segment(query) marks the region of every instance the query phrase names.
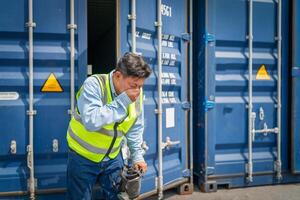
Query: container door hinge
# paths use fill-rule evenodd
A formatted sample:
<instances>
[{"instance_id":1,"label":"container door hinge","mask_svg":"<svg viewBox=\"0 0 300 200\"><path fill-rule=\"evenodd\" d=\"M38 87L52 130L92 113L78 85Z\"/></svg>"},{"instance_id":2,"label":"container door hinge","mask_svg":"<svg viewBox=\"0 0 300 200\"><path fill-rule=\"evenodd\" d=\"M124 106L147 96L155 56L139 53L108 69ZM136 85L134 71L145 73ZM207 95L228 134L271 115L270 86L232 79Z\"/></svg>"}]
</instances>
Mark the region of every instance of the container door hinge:
<instances>
[{"instance_id":1,"label":"container door hinge","mask_svg":"<svg viewBox=\"0 0 300 200\"><path fill-rule=\"evenodd\" d=\"M215 42L215 35L211 34L210 33L206 32L203 37L205 42L205 44L212 43L210 42Z\"/></svg>"},{"instance_id":2,"label":"container door hinge","mask_svg":"<svg viewBox=\"0 0 300 200\"><path fill-rule=\"evenodd\" d=\"M206 167L206 175L211 175L215 173L215 168L213 167L208 167L210 166Z\"/></svg>"},{"instance_id":3,"label":"container door hinge","mask_svg":"<svg viewBox=\"0 0 300 200\"><path fill-rule=\"evenodd\" d=\"M191 172L190 169L186 169L182 171L182 177L187 178L189 178L191 176Z\"/></svg>"},{"instance_id":4,"label":"container door hinge","mask_svg":"<svg viewBox=\"0 0 300 200\"><path fill-rule=\"evenodd\" d=\"M183 102L182 103L182 109L185 110L190 110L191 109L191 105L190 102L186 101L185 101Z\"/></svg>"},{"instance_id":5,"label":"container door hinge","mask_svg":"<svg viewBox=\"0 0 300 200\"><path fill-rule=\"evenodd\" d=\"M215 101L213 101L206 99L203 104L205 112L206 112L210 109L213 109L215 106Z\"/></svg>"},{"instance_id":6,"label":"container door hinge","mask_svg":"<svg viewBox=\"0 0 300 200\"><path fill-rule=\"evenodd\" d=\"M292 77L296 77L300 76L300 68L298 67L293 67L292 70Z\"/></svg>"},{"instance_id":7,"label":"container door hinge","mask_svg":"<svg viewBox=\"0 0 300 200\"><path fill-rule=\"evenodd\" d=\"M182 37L183 40L187 42L191 41L191 34L187 33L182 33L181 37Z\"/></svg>"}]
</instances>

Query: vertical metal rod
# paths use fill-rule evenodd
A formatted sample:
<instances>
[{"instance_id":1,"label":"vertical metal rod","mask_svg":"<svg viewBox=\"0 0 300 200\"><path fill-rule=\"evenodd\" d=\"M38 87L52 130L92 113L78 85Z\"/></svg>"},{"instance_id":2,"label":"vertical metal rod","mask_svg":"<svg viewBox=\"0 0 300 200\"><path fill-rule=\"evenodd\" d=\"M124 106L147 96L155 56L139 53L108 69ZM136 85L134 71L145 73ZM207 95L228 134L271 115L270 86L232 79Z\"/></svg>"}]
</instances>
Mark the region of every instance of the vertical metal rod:
<instances>
[{"instance_id":1,"label":"vertical metal rod","mask_svg":"<svg viewBox=\"0 0 300 200\"><path fill-rule=\"evenodd\" d=\"M248 167L247 165L248 175L247 180L250 182L254 181L253 180L252 173L253 175L252 150L252 129L253 129L252 125L253 119L252 115L253 103L252 84L253 80L252 70L253 66L252 64L253 58L253 0L249 0L249 30L248 37L249 53L248 70L249 74L248 89L248 97L249 101L248 108Z\"/></svg>"},{"instance_id":2,"label":"vertical metal rod","mask_svg":"<svg viewBox=\"0 0 300 200\"><path fill-rule=\"evenodd\" d=\"M136 0L131 0L131 13L132 14L128 15L128 19L131 20L131 32L132 36L131 37L132 44L131 51L132 53L136 53ZM125 155L123 156L124 160L124 164L127 165L128 165L128 155L127 157L128 148L127 141L125 137L124 142L122 147L122 151ZM143 113L144 115L144 112Z\"/></svg>"},{"instance_id":3,"label":"vertical metal rod","mask_svg":"<svg viewBox=\"0 0 300 200\"><path fill-rule=\"evenodd\" d=\"M134 53L136 53L136 0L131 0L131 15L130 17L131 21L131 25L132 41L132 50L130 50Z\"/></svg>"},{"instance_id":4,"label":"vertical metal rod","mask_svg":"<svg viewBox=\"0 0 300 200\"><path fill-rule=\"evenodd\" d=\"M254 142L255 138L255 129L256 131L255 126L256 113L254 112L253 111L251 116L252 118L251 117L252 125L252 129L251 133L252 137L252 142Z\"/></svg>"},{"instance_id":5,"label":"vertical metal rod","mask_svg":"<svg viewBox=\"0 0 300 200\"><path fill-rule=\"evenodd\" d=\"M35 188L34 167L34 159L33 138L33 118L34 114L33 105L34 101L33 96L33 28L35 27L35 23L33 21L33 0L29 0L28 3L28 21L27 25L29 30L29 109L28 113L29 117L29 144L27 147L27 153L28 151L27 158L27 164L30 171L29 186L30 195L30 199L35 199Z\"/></svg>"},{"instance_id":6,"label":"vertical metal rod","mask_svg":"<svg viewBox=\"0 0 300 200\"><path fill-rule=\"evenodd\" d=\"M191 38L189 45L189 78L190 76L189 83L189 95L191 108L189 113L189 117L190 121L189 126L190 131L189 135L189 139L190 157L190 184L193 184L193 86L192 88L193 82L193 0L190 0L189 3L189 30Z\"/></svg>"},{"instance_id":7,"label":"vertical metal rod","mask_svg":"<svg viewBox=\"0 0 300 200\"><path fill-rule=\"evenodd\" d=\"M282 27L281 25L282 21L282 1L280 0L278 0L278 15L277 38L277 42L278 54L277 71L278 75L277 84L277 124L278 128L277 141L277 152L276 171L277 172L276 175L277 179L281 179L282 178L281 171L281 82L282 78L281 69L281 59L282 55L281 51L282 45L282 33L281 35Z\"/></svg>"},{"instance_id":8,"label":"vertical metal rod","mask_svg":"<svg viewBox=\"0 0 300 200\"><path fill-rule=\"evenodd\" d=\"M162 57L161 59L162 53L162 26L161 5L161 0L157 0L157 20L156 24L157 28L157 40L158 38L157 47L157 58L158 64L157 62L158 74L158 83L157 81L158 87L158 110L157 108L158 114L158 165L158 169L159 167L158 174L158 199L163 199L163 162L162 141L162 79Z\"/></svg>"},{"instance_id":9,"label":"vertical metal rod","mask_svg":"<svg viewBox=\"0 0 300 200\"><path fill-rule=\"evenodd\" d=\"M71 103L70 114L73 115L75 110L75 71L74 67L75 63L75 29L77 28L75 22L75 18L74 14L75 10L74 4L74 0L70 0L70 24L68 25L68 29L70 29L70 101Z\"/></svg>"}]
</instances>

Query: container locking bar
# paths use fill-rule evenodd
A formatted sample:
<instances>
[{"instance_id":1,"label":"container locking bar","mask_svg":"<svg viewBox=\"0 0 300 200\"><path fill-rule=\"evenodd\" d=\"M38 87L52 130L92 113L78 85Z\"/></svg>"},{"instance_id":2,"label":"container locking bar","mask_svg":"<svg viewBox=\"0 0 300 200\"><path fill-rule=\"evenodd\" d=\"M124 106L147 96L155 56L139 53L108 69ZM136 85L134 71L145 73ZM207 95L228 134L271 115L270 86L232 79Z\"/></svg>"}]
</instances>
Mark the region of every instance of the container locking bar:
<instances>
[{"instance_id":1,"label":"container locking bar","mask_svg":"<svg viewBox=\"0 0 300 200\"><path fill-rule=\"evenodd\" d=\"M274 162L276 174L276 178L280 180L282 179L281 170L281 79L282 81L281 74L281 39L282 41L281 34L281 21L282 9L281 0L278 0L277 9L278 16L277 21L278 24L277 29L277 36L275 39L277 42L278 55L277 68L277 77L278 75L277 82L277 127L269 129L266 123L264 123L264 129L255 130L255 124L256 114L253 110L253 73L252 75L253 68L253 64L252 66L253 60L253 0L249 0L249 32L247 37L248 41L249 48L249 56L248 69L249 73L248 96L249 100L248 107L248 162L246 166L247 176L247 181L252 183L253 179L253 156L252 143L255 139L255 134L262 134L266 135L272 133L277 135L277 160ZM259 115L260 120L263 120L265 116L261 107L260 110L260 117Z\"/></svg>"},{"instance_id":2,"label":"container locking bar","mask_svg":"<svg viewBox=\"0 0 300 200\"><path fill-rule=\"evenodd\" d=\"M132 47L131 51L134 53L136 53L136 0L131 0L131 13L132 14L128 15L128 19L131 20L131 32L132 36L131 37L132 43Z\"/></svg>"},{"instance_id":3,"label":"container locking bar","mask_svg":"<svg viewBox=\"0 0 300 200\"><path fill-rule=\"evenodd\" d=\"M170 137L166 137L166 141L162 143L162 149L168 149L173 146L180 144L180 141L172 141Z\"/></svg>"},{"instance_id":4,"label":"container locking bar","mask_svg":"<svg viewBox=\"0 0 300 200\"><path fill-rule=\"evenodd\" d=\"M189 145L190 160L189 165L190 163L190 185L193 185L193 172L194 174L193 165L193 139L193 86L192 88L193 82L193 23L193 4L194 6L193 0L189 0L189 33L190 37L189 46L189 91L189 102L190 106L189 111L189 141L188 145Z\"/></svg>"},{"instance_id":5,"label":"container locking bar","mask_svg":"<svg viewBox=\"0 0 300 200\"><path fill-rule=\"evenodd\" d=\"M252 140L254 143L255 139L255 134L262 134L266 136L267 136L267 135L272 133L277 134L279 133L279 129L277 127L273 128L268 128L267 123L264 123L264 128L262 129L257 129L256 131L255 126L256 113L254 112L253 111L251 117L252 125L252 129L251 133L252 135Z\"/></svg>"},{"instance_id":6,"label":"container locking bar","mask_svg":"<svg viewBox=\"0 0 300 200\"><path fill-rule=\"evenodd\" d=\"M277 159L275 162L276 177L279 181L280 180L282 179L281 170L281 79L282 81L281 72L281 60L282 56L281 52L282 42L282 36L281 31L282 33L282 26L281 28L282 22L282 0L278 0L277 3L277 11L278 15L277 24L278 22L277 31L277 48L278 52L277 69L277 77L278 75L277 82L277 124L278 128L277 141Z\"/></svg>"},{"instance_id":7,"label":"container locking bar","mask_svg":"<svg viewBox=\"0 0 300 200\"><path fill-rule=\"evenodd\" d=\"M33 43L33 30L35 26L36 28L36 24L33 20L33 0L28 0L28 21L26 25L28 29L28 36L29 66L29 109L27 112L29 120L29 143L27 146L27 166L29 170L29 181L28 185L29 195L29 199L34 200L35 198L35 186L36 180L34 176L35 171L34 168L34 151L33 147L34 129L34 114L35 116L36 112L34 109L34 95L33 74L33 70L34 66L33 59L33 52L34 48Z\"/></svg>"},{"instance_id":8,"label":"container locking bar","mask_svg":"<svg viewBox=\"0 0 300 200\"><path fill-rule=\"evenodd\" d=\"M157 20L155 24L157 31L157 76L158 74L157 81L158 102L157 108L158 130L158 138L157 136L158 144L158 178L157 176L158 184L158 198L159 200L163 199L163 155L162 148L163 144L162 139L162 15L161 10L162 2L161 0L157 0L157 6L156 10Z\"/></svg>"},{"instance_id":9,"label":"container locking bar","mask_svg":"<svg viewBox=\"0 0 300 200\"><path fill-rule=\"evenodd\" d=\"M75 111L75 69L75 30L77 29L77 25L75 23L75 11L74 0L70 0L70 24L67 25L67 27L70 31L70 109L68 110L68 114L73 115Z\"/></svg>"}]
</instances>

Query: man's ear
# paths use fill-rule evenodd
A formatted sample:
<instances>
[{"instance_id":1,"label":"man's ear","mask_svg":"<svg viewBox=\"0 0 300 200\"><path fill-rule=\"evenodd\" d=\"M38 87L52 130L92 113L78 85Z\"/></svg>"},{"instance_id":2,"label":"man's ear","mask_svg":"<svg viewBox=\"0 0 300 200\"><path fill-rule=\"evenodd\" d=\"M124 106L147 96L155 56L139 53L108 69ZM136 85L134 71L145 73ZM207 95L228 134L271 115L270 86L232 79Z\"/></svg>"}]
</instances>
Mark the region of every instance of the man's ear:
<instances>
[{"instance_id":1,"label":"man's ear","mask_svg":"<svg viewBox=\"0 0 300 200\"><path fill-rule=\"evenodd\" d=\"M117 80L120 80L122 76L122 73L119 71L115 71L115 76Z\"/></svg>"}]
</instances>

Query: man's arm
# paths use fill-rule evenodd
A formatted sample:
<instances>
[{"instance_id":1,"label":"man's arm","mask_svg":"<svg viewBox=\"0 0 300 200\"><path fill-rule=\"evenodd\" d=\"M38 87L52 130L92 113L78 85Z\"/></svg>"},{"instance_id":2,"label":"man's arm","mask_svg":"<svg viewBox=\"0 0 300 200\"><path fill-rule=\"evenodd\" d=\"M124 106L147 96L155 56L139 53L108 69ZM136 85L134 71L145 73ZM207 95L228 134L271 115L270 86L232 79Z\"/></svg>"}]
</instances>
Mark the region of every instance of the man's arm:
<instances>
[{"instance_id":1,"label":"man's arm","mask_svg":"<svg viewBox=\"0 0 300 200\"><path fill-rule=\"evenodd\" d=\"M79 98L77 103L81 118L84 125L86 129L90 131L94 131L98 130L103 126L114 122L118 122L124 119L127 115L127 108L131 101L126 92L124 92L116 97L111 103L104 105L101 99L102 97L101 89L97 79L94 77L90 77L86 79L83 85L83 90Z\"/></svg>"},{"instance_id":2,"label":"man's arm","mask_svg":"<svg viewBox=\"0 0 300 200\"><path fill-rule=\"evenodd\" d=\"M126 135L127 140L127 144L129 148L131 156L132 161L134 166L146 172L147 168L147 164L146 164L144 159L143 156L145 152L143 148L142 147L143 138L144 126L144 113L142 108L142 112L138 117L138 118L136 122Z\"/></svg>"}]
</instances>

